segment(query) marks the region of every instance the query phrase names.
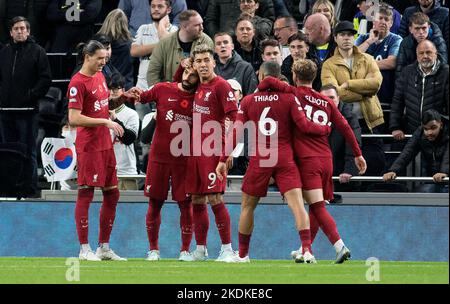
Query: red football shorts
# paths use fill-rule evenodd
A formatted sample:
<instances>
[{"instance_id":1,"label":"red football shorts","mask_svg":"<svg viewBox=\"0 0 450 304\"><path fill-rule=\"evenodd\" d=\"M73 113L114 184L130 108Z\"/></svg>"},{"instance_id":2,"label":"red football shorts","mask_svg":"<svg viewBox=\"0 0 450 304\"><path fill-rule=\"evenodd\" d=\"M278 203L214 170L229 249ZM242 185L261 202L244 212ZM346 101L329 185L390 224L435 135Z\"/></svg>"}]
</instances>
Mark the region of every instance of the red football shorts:
<instances>
[{"instance_id":1,"label":"red football shorts","mask_svg":"<svg viewBox=\"0 0 450 304\"><path fill-rule=\"evenodd\" d=\"M169 188L169 183L171 186L172 200L177 201L185 201L187 196L185 190L186 168L186 164L184 163L179 164L161 163L149 160L147 170L144 191L145 196L158 200L164 201L167 199Z\"/></svg>"},{"instance_id":2,"label":"red football shorts","mask_svg":"<svg viewBox=\"0 0 450 304\"><path fill-rule=\"evenodd\" d=\"M298 170L295 162L289 163L285 165L273 167L259 167L258 165L254 165L251 161L244 176L242 186L242 191L249 195L257 197L266 197L270 177L273 176L280 192L283 196L285 192L293 189L302 187L302 184Z\"/></svg>"},{"instance_id":3,"label":"red football shorts","mask_svg":"<svg viewBox=\"0 0 450 304\"><path fill-rule=\"evenodd\" d=\"M227 182L225 177L221 182L217 177L216 172L216 168L219 161L220 157L216 156L193 156L188 158L187 165L186 179L185 186L186 193L191 194L201 194L223 193L225 190Z\"/></svg>"},{"instance_id":4,"label":"red football shorts","mask_svg":"<svg viewBox=\"0 0 450 304\"><path fill-rule=\"evenodd\" d=\"M104 187L115 186L118 184L115 153L113 149L108 150L91 152L77 152L77 161L78 173L77 182L79 186L84 185L95 187Z\"/></svg>"},{"instance_id":5,"label":"red football shorts","mask_svg":"<svg viewBox=\"0 0 450 304\"><path fill-rule=\"evenodd\" d=\"M329 200L333 199L333 183L332 179L333 167L332 158L326 157L310 157L308 158L300 158L298 161L298 169L300 173L303 184L303 190L323 189L323 195L325 200Z\"/></svg>"}]
</instances>

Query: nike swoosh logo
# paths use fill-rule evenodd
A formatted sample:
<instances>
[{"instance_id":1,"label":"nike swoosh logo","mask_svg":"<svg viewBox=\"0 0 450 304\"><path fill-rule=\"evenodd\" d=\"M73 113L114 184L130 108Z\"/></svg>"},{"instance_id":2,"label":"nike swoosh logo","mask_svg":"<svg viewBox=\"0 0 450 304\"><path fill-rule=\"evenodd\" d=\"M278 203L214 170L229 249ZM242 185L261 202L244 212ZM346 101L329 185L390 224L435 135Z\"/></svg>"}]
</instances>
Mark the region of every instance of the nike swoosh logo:
<instances>
[{"instance_id":1,"label":"nike swoosh logo","mask_svg":"<svg viewBox=\"0 0 450 304\"><path fill-rule=\"evenodd\" d=\"M169 98L168 101L177 101L177 99L175 99Z\"/></svg>"},{"instance_id":2,"label":"nike swoosh logo","mask_svg":"<svg viewBox=\"0 0 450 304\"><path fill-rule=\"evenodd\" d=\"M214 186L210 186L206 187L208 188L208 190L213 188L217 185L212 185Z\"/></svg>"},{"instance_id":3,"label":"nike swoosh logo","mask_svg":"<svg viewBox=\"0 0 450 304\"><path fill-rule=\"evenodd\" d=\"M97 88L96 90L92 91L92 94L95 94L97 92Z\"/></svg>"}]
</instances>

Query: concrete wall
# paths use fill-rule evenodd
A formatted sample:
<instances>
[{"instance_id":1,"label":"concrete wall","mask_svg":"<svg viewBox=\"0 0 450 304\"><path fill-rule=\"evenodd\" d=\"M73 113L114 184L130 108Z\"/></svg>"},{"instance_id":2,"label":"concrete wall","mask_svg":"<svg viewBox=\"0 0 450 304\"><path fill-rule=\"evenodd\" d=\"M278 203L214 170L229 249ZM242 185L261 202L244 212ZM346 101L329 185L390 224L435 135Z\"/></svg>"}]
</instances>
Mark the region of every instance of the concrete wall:
<instances>
[{"instance_id":1,"label":"concrete wall","mask_svg":"<svg viewBox=\"0 0 450 304\"><path fill-rule=\"evenodd\" d=\"M429 261L449 261L449 207L344 205L330 205L326 207L336 220L341 236L346 244L352 251L352 258L359 260L374 257L384 260ZM0 256L72 257L77 256L79 251L74 220L74 202L0 202ZM250 257L254 259L290 259L290 251L299 248L299 237L294 227L294 221L286 204L259 205L255 214L255 225L250 248ZM146 203L119 203L116 220L111 239L111 246L119 255L135 258L144 258L148 247L145 225ZM168 202L162 209L162 223L160 231L160 249L162 258L178 258L180 242L179 217L178 205ZM314 255L319 259L334 259L335 251L321 231L313 245ZM210 228L208 238L208 250L212 259L218 256L220 241L215 224L213 213L209 207L210 219ZM98 236L98 218L100 203L92 203L90 210L90 245L95 249ZM237 203L228 205L232 222L232 232L233 248L238 249L237 230L240 207ZM194 238L190 250L196 247Z\"/></svg>"}]
</instances>

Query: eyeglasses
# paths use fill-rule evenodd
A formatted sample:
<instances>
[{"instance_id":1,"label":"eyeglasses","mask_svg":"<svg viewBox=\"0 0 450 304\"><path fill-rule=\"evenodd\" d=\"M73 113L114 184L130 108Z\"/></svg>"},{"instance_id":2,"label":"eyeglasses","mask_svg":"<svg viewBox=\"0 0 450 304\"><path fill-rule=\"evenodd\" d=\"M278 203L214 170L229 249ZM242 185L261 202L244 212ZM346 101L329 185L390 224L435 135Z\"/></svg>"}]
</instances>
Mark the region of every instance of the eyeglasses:
<instances>
[{"instance_id":1,"label":"eyeglasses","mask_svg":"<svg viewBox=\"0 0 450 304\"><path fill-rule=\"evenodd\" d=\"M273 31L274 29L274 33L279 32L283 29L287 28L290 26L288 25L289 26L285 26L278 28L274 28Z\"/></svg>"}]
</instances>

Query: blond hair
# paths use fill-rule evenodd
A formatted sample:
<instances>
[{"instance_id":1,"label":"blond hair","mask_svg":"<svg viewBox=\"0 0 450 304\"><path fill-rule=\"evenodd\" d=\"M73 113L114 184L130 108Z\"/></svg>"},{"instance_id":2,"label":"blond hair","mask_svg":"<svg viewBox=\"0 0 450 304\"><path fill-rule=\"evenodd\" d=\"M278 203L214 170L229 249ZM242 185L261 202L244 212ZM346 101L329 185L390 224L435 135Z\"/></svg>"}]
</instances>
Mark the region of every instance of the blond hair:
<instances>
[{"instance_id":1,"label":"blond hair","mask_svg":"<svg viewBox=\"0 0 450 304\"><path fill-rule=\"evenodd\" d=\"M128 19L124 12L120 9L115 9L109 13L106 17L98 33L99 34L103 34L111 38L112 41L127 41L131 40L132 36L128 29Z\"/></svg>"},{"instance_id":2,"label":"blond hair","mask_svg":"<svg viewBox=\"0 0 450 304\"><path fill-rule=\"evenodd\" d=\"M312 13L317 13L318 7L321 5L325 5L329 10L332 16L330 23L331 28L335 28L334 27L336 24L335 9L333 3L332 3L328 0L317 0L314 4L312 8Z\"/></svg>"}]
</instances>

